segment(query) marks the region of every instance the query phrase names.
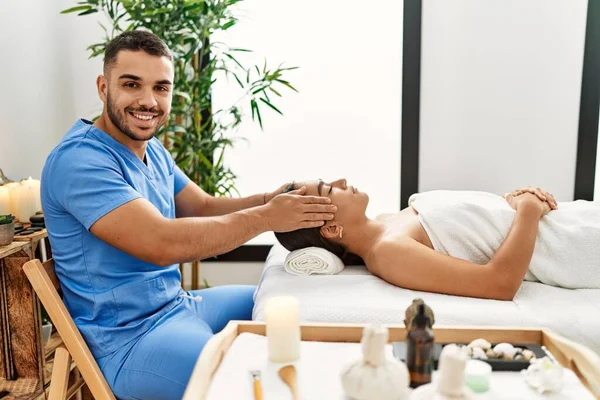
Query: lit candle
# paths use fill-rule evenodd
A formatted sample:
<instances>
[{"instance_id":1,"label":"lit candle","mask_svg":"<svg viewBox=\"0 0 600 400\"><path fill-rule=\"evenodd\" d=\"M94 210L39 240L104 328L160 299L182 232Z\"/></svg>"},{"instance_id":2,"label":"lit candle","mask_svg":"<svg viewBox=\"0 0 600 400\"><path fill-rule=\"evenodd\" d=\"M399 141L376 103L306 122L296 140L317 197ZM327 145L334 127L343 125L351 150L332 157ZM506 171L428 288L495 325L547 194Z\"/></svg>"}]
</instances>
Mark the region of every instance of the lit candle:
<instances>
[{"instance_id":1,"label":"lit candle","mask_svg":"<svg viewBox=\"0 0 600 400\"><path fill-rule=\"evenodd\" d=\"M268 357L271 362L283 363L284 362L291 362L299 359L300 353L300 333L299 314L298 299L291 296L282 296L268 299L265 305L265 314L266 330L268 346Z\"/></svg>"},{"instance_id":2,"label":"lit candle","mask_svg":"<svg viewBox=\"0 0 600 400\"><path fill-rule=\"evenodd\" d=\"M9 206L10 214L15 215L16 210L15 199L15 195L14 193L17 187L21 185L17 182L10 182L12 183L5 184L3 187L8 189L9 195Z\"/></svg>"},{"instance_id":3,"label":"lit candle","mask_svg":"<svg viewBox=\"0 0 600 400\"><path fill-rule=\"evenodd\" d=\"M3 186L0 186L0 215L6 215L11 214L10 190L10 189L11 188Z\"/></svg>"},{"instance_id":4,"label":"lit candle","mask_svg":"<svg viewBox=\"0 0 600 400\"><path fill-rule=\"evenodd\" d=\"M31 176L29 178L22 181L21 180L21 185L32 187L34 191L34 195L36 204L36 209L35 211L41 211L41 199L40 192L41 182L38 180L34 179L33 180ZM32 215L36 213L34 212L34 213Z\"/></svg>"},{"instance_id":5,"label":"lit candle","mask_svg":"<svg viewBox=\"0 0 600 400\"><path fill-rule=\"evenodd\" d=\"M37 207L37 203L36 190L34 186L20 184L11 189L11 199L15 207L14 214L21 222L29 222L29 217L35 214Z\"/></svg>"}]
</instances>

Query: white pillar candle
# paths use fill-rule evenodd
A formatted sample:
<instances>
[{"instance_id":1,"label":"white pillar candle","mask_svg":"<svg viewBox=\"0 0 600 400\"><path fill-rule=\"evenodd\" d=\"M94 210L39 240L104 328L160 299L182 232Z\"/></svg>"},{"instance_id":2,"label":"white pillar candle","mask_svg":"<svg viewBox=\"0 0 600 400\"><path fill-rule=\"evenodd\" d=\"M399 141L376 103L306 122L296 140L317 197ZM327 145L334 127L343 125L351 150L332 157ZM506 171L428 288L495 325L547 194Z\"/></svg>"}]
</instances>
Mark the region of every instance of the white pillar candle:
<instances>
[{"instance_id":1,"label":"white pillar candle","mask_svg":"<svg viewBox=\"0 0 600 400\"><path fill-rule=\"evenodd\" d=\"M10 189L11 188L3 186L0 186L0 215L6 215L11 214L10 190Z\"/></svg>"},{"instance_id":2,"label":"white pillar candle","mask_svg":"<svg viewBox=\"0 0 600 400\"><path fill-rule=\"evenodd\" d=\"M464 352L455 344L450 344L445 346L440 355L439 372L438 391L446 396L455 397L462 397L464 390L464 374L467 358Z\"/></svg>"},{"instance_id":3,"label":"white pillar candle","mask_svg":"<svg viewBox=\"0 0 600 400\"><path fill-rule=\"evenodd\" d=\"M7 188L8 188L9 194L9 206L10 214L15 215L16 211L15 200L15 196L14 192L16 189L20 184L17 182L13 182L6 184L2 187Z\"/></svg>"},{"instance_id":4,"label":"white pillar candle","mask_svg":"<svg viewBox=\"0 0 600 400\"><path fill-rule=\"evenodd\" d=\"M15 206L14 214L21 222L26 223L30 222L29 217L35 214L37 208L36 191L33 186L23 185L16 185L11 191L11 198Z\"/></svg>"},{"instance_id":5,"label":"white pillar candle","mask_svg":"<svg viewBox=\"0 0 600 400\"><path fill-rule=\"evenodd\" d=\"M41 198L40 193L41 183L39 180L33 179L30 176L29 178L22 181L21 180L21 185L29 186L29 187L33 188L36 205L36 212L42 210L41 203ZM34 211L34 213L32 215L36 213Z\"/></svg>"},{"instance_id":6,"label":"white pillar candle","mask_svg":"<svg viewBox=\"0 0 600 400\"><path fill-rule=\"evenodd\" d=\"M299 312L298 299L291 296L282 296L268 299L265 305L265 314L266 330L268 346L268 355L269 361L279 363L290 362L298 360L300 356L300 335Z\"/></svg>"}]
</instances>

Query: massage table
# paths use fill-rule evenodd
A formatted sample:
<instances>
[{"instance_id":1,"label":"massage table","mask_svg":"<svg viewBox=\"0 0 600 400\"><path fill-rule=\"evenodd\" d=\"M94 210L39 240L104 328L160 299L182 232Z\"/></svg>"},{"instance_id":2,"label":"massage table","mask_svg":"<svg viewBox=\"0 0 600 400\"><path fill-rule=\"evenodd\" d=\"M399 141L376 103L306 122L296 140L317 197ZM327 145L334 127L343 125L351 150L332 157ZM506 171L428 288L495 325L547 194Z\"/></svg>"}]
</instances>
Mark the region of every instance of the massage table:
<instances>
[{"instance_id":1,"label":"massage table","mask_svg":"<svg viewBox=\"0 0 600 400\"><path fill-rule=\"evenodd\" d=\"M289 295L299 298L300 321L313 322L403 324L405 310L415 298L421 298L434 310L435 324L461 326L481 326L546 327L600 354L600 289L564 289L525 280L513 301L488 300L416 291L396 287L369 273L365 266L347 266L339 275L322 275L300 276L291 275L284 270L284 262L288 251L279 244L275 244L268 255L262 275L254 296L253 320L265 321L264 309L267 299L274 296Z\"/></svg>"}]
</instances>

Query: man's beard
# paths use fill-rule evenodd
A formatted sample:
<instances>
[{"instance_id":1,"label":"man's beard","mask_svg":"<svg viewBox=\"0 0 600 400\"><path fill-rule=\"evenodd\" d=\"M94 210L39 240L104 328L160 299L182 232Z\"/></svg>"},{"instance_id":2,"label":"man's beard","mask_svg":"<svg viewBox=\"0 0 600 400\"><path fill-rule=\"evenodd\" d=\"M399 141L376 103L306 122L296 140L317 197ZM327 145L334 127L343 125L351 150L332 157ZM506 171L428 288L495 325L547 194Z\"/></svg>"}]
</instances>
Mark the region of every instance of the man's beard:
<instances>
[{"instance_id":1,"label":"man's beard","mask_svg":"<svg viewBox=\"0 0 600 400\"><path fill-rule=\"evenodd\" d=\"M140 138L131 130L126 122L126 117L123 113L118 111L118 107L111 100L110 92L107 93L107 113L112 123L123 133L132 140L139 141L147 141L153 138L157 133L162 124L159 122L153 132L149 131L151 136L147 138ZM142 112L154 112L158 114L155 118L159 118L163 115L162 111L158 111L153 109L148 109L145 107L137 108L127 107L124 112L133 112L137 111Z\"/></svg>"}]
</instances>

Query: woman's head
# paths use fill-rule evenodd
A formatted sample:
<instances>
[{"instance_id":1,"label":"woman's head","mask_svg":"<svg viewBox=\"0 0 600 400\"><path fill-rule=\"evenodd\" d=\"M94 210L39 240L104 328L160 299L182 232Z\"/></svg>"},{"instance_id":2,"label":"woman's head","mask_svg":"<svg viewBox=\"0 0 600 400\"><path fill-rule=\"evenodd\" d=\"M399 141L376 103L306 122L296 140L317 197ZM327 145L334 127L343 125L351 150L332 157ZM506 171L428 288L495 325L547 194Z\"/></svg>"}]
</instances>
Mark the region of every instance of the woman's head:
<instances>
[{"instance_id":1,"label":"woman's head","mask_svg":"<svg viewBox=\"0 0 600 400\"><path fill-rule=\"evenodd\" d=\"M305 186L307 195L329 197L337 209L333 220L328 222L322 227L302 229L290 232L280 233L274 233L278 240L284 247L290 251L308 247L318 247L323 248L337 255L347 264L365 264L360 257L348 252L342 242L345 227L346 232L358 223L366 218L365 214L369 199L367 193L362 193L352 186L348 186L345 178L330 182L325 182L321 180L298 182L290 185L284 193Z\"/></svg>"}]
</instances>

